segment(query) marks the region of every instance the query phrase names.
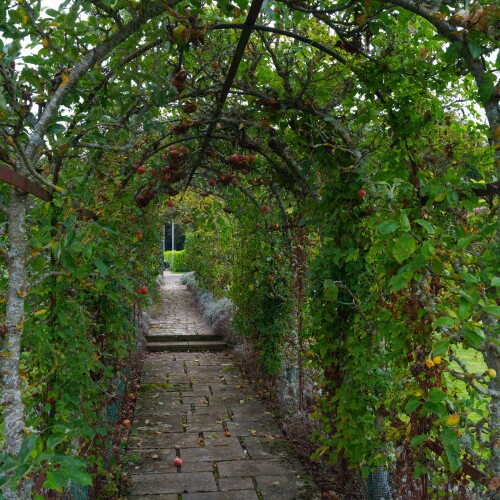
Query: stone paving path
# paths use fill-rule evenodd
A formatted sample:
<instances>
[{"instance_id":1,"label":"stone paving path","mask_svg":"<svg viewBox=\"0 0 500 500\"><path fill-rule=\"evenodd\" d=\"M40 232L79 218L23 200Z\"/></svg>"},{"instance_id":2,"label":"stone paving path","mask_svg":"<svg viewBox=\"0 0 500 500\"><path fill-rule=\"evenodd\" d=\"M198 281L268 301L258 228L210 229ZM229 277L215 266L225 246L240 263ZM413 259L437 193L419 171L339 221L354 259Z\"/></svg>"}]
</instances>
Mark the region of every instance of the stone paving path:
<instances>
[{"instance_id":1,"label":"stone paving path","mask_svg":"<svg viewBox=\"0 0 500 500\"><path fill-rule=\"evenodd\" d=\"M286 500L299 499L310 500L322 498L319 491L295 457L291 446L284 438L272 416L254 395L227 353L195 352L148 353L144 363L140 390L124 462L125 481L123 499L182 500L220 500L224 499L251 500ZM162 292L164 303L155 321L163 329L168 327L189 333L194 329L210 334L209 330L203 323L195 303L177 277L165 277ZM177 454L183 461L181 468L174 467L173 460Z\"/></svg>"}]
</instances>

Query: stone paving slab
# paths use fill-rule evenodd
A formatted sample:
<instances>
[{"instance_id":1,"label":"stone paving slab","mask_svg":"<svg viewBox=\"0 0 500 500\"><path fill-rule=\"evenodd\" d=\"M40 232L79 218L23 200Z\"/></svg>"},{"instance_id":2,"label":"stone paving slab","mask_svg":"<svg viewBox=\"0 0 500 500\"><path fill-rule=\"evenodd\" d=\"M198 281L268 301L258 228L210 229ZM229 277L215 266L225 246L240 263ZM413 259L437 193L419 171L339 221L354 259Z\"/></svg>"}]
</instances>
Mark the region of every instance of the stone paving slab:
<instances>
[{"instance_id":1,"label":"stone paving slab","mask_svg":"<svg viewBox=\"0 0 500 500\"><path fill-rule=\"evenodd\" d=\"M240 490L236 492L234 491L223 491L215 493L204 493L200 494L198 493L182 495L182 500L248 500L259 500L255 490Z\"/></svg>"},{"instance_id":2,"label":"stone paving slab","mask_svg":"<svg viewBox=\"0 0 500 500\"><path fill-rule=\"evenodd\" d=\"M213 472L197 472L195 473L182 473L168 474L162 473L140 474L133 474L129 477L132 482L132 486L130 490L130 495L139 494L144 495L174 493L206 492L217 491L218 488L214 476Z\"/></svg>"},{"instance_id":3,"label":"stone paving slab","mask_svg":"<svg viewBox=\"0 0 500 500\"><path fill-rule=\"evenodd\" d=\"M148 354L145 359L142 378L123 468L124 478L122 498L130 500L267 500L294 499L315 500L320 498L320 493L295 457L292 447L284 438L271 413L258 401L227 353L201 352L165 352ZM210 333L210 329L204 325L192 295L173 277L165 278L162 285L163 306L159 310L154 324L156 332L184 331L191 335L194 329ZM173 463L176 454L182 458L182 466L178 470Z\"/></svg>"}]
</instances>

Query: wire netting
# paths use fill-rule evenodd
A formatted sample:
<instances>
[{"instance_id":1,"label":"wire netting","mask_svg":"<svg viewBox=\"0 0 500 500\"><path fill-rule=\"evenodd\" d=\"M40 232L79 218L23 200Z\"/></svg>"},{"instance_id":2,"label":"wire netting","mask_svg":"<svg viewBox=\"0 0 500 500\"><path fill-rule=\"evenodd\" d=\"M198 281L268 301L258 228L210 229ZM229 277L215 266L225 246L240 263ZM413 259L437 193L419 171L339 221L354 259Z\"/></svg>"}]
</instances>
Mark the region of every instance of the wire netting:
<instances>
[{"instance_id":1,"label":"wire netting","mask_svg":"<svg viewBox=\"0 0 500 500\"><path fill-rule=\"evenodd\" d=\"M389 483L389 473L386 469L382 467L378 467L375 472L370 473L368 480L368 500L389 500L392 498Z\"/></svg>"}]
</instances>

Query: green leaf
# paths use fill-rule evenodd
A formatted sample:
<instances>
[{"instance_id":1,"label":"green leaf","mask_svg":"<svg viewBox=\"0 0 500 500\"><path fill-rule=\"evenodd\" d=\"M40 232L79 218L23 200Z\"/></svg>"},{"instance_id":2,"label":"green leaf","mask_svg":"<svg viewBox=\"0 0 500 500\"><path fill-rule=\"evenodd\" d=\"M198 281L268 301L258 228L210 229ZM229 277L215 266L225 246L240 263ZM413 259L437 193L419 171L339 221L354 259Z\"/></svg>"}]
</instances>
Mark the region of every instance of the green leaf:
<instances>
[{"instance_id":1,"label":"green leaf","mask_svg":"<svg viewBox=\"0 0 500 500\"><path fill-rule=\"evenodd\" d=\"M392 250L392 254L398 263L402 263L412 255L417 248L415 238L411 235L408 234L401 237L395 244Z\"/></svg>"},{"instance_id":2,"label":"green leaf","mask_svg":"<svg viewBox=\"0 0 500 500\"><path fill-rule=\"evenodd\" d=\"M444 55L443 54L443 59L448 63L453 63L457 61L460 57L461 53L461 42L457 41L450 44L447 49Z\"/></svg>"},{"instance_id":3,"label":"green leaf","mask_svg":"<svg viewBox=\"0 0 500 500\"><path fill-rule=\"evenodd\" d=\"M12 58L16 58L19 53L21 49L21 43L19 39L16 39L6 46L7 54Z\"/></svg>"},{"instance_id":4,"label":"green leaf","mask_svg":"<svg viewBox=\"0 0 500 500\"><path fill-rule=\"evenodd\" d=\"M77 264L74 258L67 250L63 249L61 252L60 259L65 268L73 274L77 271Z\"/></svg>"},{"instance_id":5,"label":"green leaf","mask_svg":"<svg viewBox=\"0 0 500 500\"><path fill-rule=\"evenodd\" d=\"M381 234L389 234L395 231L400 226L399 222L391 219L384 222L380 225L378 229Z\"/></svg>"},{"instance_id":6,"label":"green leaf","mask_svg":"<svg viewBox=\"0 0 500 500\"><path fill-rule=\"evenodd\" d=\"M484 307L484 311L489 314L492 315L499 317L500 317L500 306L492 305L487 305Z\"/></svg>"},{"instance_id":7,"label":"green leaf","mask_svg":"<svg viewBox=\"0 0 500 500\"><path fill-rule=\"evenodd\" d=\"M414 436L410 442L410 446L412 447L416 447L420 445L425 442L428 438L428 435L426 434L422 434L420 435Z\"/></svg>"},{"instance_id":8,"label":"green leaf","mask_svg":"<svg viewBox=\"0 0 500 500\"><path fill-rule=\"evenodd\" d=\"M400 225L401 227L404 232L408 232L410 229L411 228L409 220L406 214L404 213L402 213L400 217Z\"/></svg>"},{"instance_id":9,"label":"green leaf","mask_svg":"<svg viewBox=\"0 0 500 500\"><path fill-rule=\"evenodd\" d=\"M438 275L443 273L444 269L445 269L443 263L439 260L435 260L433 259L431 263L432 271L436 274Z\"/></svg>"},{"instance_id":10,"label":"green leaf","mask_svg":"<svg viewBox=\"0 0 500 500\"><path fill-rule=\"evenodd\" d=\"M24 464L35 449L36 449L37 441L41 438L36 434L32 434L26 438L23 442L19 451L18 455L18 459L20 463Z\"/></svg>"},{"instance_id":11,"label":"green leaf","mask_svg":"<svg viewBox=\"0 0 500 500\"><path fill-rule=\"evenodd\" d=\"M406 287L410 279L412 278L413 274L408 275L408 273L404 272L399 272L394 276L392 277L390 281L391 289L393 293L396 293Z\"/></svg>"},{"instance_id":12,"label":"green leaf","mask_svg":"<svg viewBox=\"0 0 500 500\"><path fill-rule=\"evenodd\" d=\"M65 486L66 486L68 482L68 478L65 477L61 472L57 471L47 471L47 477L43 485L44 488L50 489L58 491L62 491Z\"/></svg>"},{"instance_id":13,"label":"green leaf","mask_svg":"<svg viewBox=\"0 0 500 500\"><path fill-rule=\"evenodd\" d=\"M450 341L446 339L440 339L435 345L433 349L433 355L436 356L441 356L447 354L450 347Z\"/></svg>"},{"instance_id":14,"label":"green leaf","mask_svg":"<svg viewBox=\"0 0 500 500\"><path fill-rule=\"evenodd\" d=\"M475 42L470 42L469 45L469 50L473 58L476 59L481 55L483 51L483 47L479 43Z\"/></svg>"},{"instance_id":15,"label":"green leaf","mask_svg":"<svg viewBox=\"0 0 500 500\"><path fill-rule=\"evenodd\" d=\"M47 131L47 135L58 135L63 133L66 131L66 127L57 123L50 126Z\"/></svg>"},{"instance_id":16,"label":"green leaf","mask_svg":"<svg viewBox=\"0 0 500 500\"><path fill-rule=\"evenodd\" d=\"M421 226L431 235L435 234L434 233L434 227L427 221L423 219L416 219L415 222Z\"/></svg>"},{"instance_id":17,"label":"green leaf","mask_svg":"<svg viewBox=\"0 0 500 500\"><path fill-rule=\"evenodd\" d=\"M419 398L412 396L405 406L405 412L408 414L412 413L420 404L421 402Z\"/></svg>"},{"instance_id":18,"label":"green leaf","mask_svg":"<svg viewBox=\"0 0 500 500\"><path fill-rule=\"evenodd\" d=\"M440 317L433 321L432 325L434 326L432 327L438 327L443 326L447 327L455 325L460 321L458 319L449 317L447 316L442 316L444 317Z\"/></svg>"},{"instance_id":19,"label":"green leaf","mask_svg":"<svg viewBox=\"0 0 500 500\"><path fill-rule=\"evenodd\" d=\"M52 450L59 444L65 440L65 436L60 434L52 434L47 440L47 448L51 450Z\"/></svg>"},{"instance_id":20,"label":"green leaf","mask_svg":"<svg viewBox=\"0 0 500 500\"><path fill-rule=\"evenodd\" d=\"M95 221L94 220L93 225L108 232L112 234L119 234L120 232L119 230L112 226L111 225L103 224L97 221Z\"/></svg>"},{"instance_id":21,"label":"green leaf","mask_svg":"<svg viewBox=\"0 0 500 500\"><path fill-rule=\"evenodd\" d=\"M500 287L500 277L493 277L491 281L491 286Z\"/></svg>"},{"instance_id":22,"label":"green leaf","mask_svg":"<svg viewBox=\"0 0 500 500\"><path fill-rule=\"evenodd\" d=\"M107 266L99 259L94 257L93 262L95 266L102 275L106 277L107 276L109 275L109 270Z\"/></svg>"},{"instance_id":23,"label":"green leaf","mask_svg":"<svg viewBox=\"0 0 500 500\"><path fill-rule=\"evenodd\" d=\"M434 244L432 240L428 240L423 243L421 249L422 254L426 259L430 259L435 253L435 249Z\"/></svg>"},{"instance_id":24,"label":"green leaf","mask_svg":"<svg viewBox=\"0 0 500 500\"><path fill-rule=\"evenodd\" d=\"M484 339L483 335L476 330L477 329L472 329L468 327L464 327L461 332L464 338L471 347L475 348L479 347L482 343Z\"/></svg>"},{"instance_id":25,"label":"green leaf","mask_svg":"<svg viewBox=\"0 0 500 500\"><path fill-rule=\"evenodd\" d=\"M462 279L466 282L471 283L478 283L478 281L477 277L471 274L464 271L463 271L459 274L461 278Z\"/></svg>"},{"instance_id":26,"label":"green leaf","mask_svg":"<svg viewBox=\"0 0 500 500\"><path fill-rule=\"evenodd\" d=\"M478 86L478 91L479 101L483 103L487 101L493 96L495 89L495 82L491 81L487 81Z\"/></svg>"},{"instance_id":27,"label":"green leaf","mask_svg":"<svg viewBox=\"0 0 500 500\"><path fill-rule=\"evenodd\" d=\"M458 313L459 319L464 320L468 319L471 315L473 311L473 305L463 297L460 297L458 303L459 301Z\"/></svg>"},{"instance_id":28,"label":"green leaf","mask_svg":"<svg viewBox=\"0 0 500 500\"><path fill-rule=\"evenodd\" d=\"M446 456L449 462L450 468L453 472L457 470L462 466L459 454L460 448L458 437L452 429L447 428L442 431L441 436L442 441L445 449Z\"/></svg>"},{"instance_id":29,"label":"green leaf","mask_svg":"<svg viewBox=\"0 0 500 500\"><path fill-rule=\"evenodd\" d=\"M323 294L325 299L327 300L336 301L338 296L339 290L337 286L334 282L334 281L330 279L326 279L323 284Z\"/></svg>"},{"instance_id":30,"label":"green leaf","mask_svg":"<svg viewBox=\"0 0 500 500\"><path fill-rule=\"evenodd\" d=\"M67 478L79 484L86 486L92 486L92 478L90 474L85 470L80 468L74 467L61 467L60 472Z\"/></svg>"},{"instance_id":31,"label":"green leaf","mask_svg":"<svg viewBox=\"0 0 500 500\"><path fill-rule=\"evenodd\" d=\"M439 403L443 401L447 398L447 396L441 389L434 387L432 387L429 391L428 395L429 399L432 403Z\"/></svg>"}]
</instances>

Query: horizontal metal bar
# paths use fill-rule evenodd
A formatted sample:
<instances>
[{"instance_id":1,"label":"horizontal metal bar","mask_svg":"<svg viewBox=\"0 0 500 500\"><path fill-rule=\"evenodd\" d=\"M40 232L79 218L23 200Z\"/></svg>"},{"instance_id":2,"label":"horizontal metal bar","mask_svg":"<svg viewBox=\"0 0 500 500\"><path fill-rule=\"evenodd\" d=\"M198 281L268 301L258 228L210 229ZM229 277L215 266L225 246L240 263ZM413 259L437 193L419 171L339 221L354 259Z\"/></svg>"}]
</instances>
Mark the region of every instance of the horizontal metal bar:
<instances>
[{"instance_id":1,"label":"horizontal metal bar","mask_svg":"<svg viewBox=\"0 0 500 500\"><path fill-rule=\"evenodd\" d=\"M52 195L47 191L28 179L22 175L0 164L0 180L1 180L13 186L29 193L45 201L52 201Z\"/></svg>"}]
</instances>

